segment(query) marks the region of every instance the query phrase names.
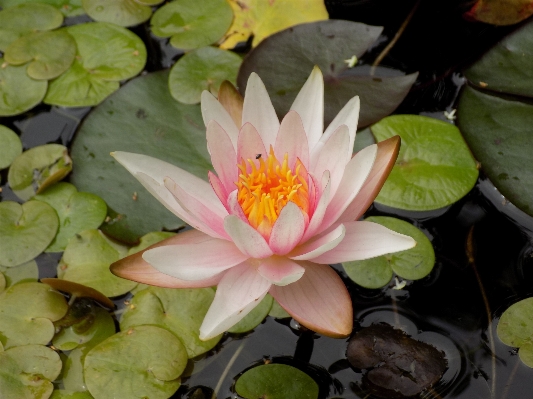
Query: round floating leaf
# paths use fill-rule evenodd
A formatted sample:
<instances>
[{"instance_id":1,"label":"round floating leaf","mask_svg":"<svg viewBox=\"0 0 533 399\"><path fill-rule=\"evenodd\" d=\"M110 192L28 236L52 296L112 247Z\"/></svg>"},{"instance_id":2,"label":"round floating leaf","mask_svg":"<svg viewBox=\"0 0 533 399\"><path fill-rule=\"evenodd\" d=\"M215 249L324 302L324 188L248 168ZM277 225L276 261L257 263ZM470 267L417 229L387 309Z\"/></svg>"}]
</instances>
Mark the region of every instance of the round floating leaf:
<instances>
[{"instance_id":1,"label":"round floating leaf","mask_svg":"<svg viewBox=\"0 0 533 399\"><path fill-rule=\"evenodd\" d=\"M31 344L46 344L53 338L55 330L53 322L60 319L66 314L68 307L64 296L44 284L30 282L13 285L0 295L0 340L5 348Z\"/></svg>"},{"instance_id":2,"label":"round floating leaf","mask_svg":"<svg viewBox=\"0 0 533 399\"><path fill-rule=\"evenodd\" d=\"M164 0L134 0L135 2L140 4L143 5L150 6L154 6L163 3Z\"/></svg>"},{"instance_id":3,"label":"round floating leaf","mask_svg":"<svg viewBox=\"0 0 533 399\"><path fill-rule=\"evenodd\" d=\"M504 344L515 347L520 347L529 342L533 341L533 298L527 298L512 305L502 314L497 327L497 335Z\"/></svg>"},{"instance_id":4,"label":"round floating leaf","mask_svg":"<svg viewBox=\"0 0 533 399\"><path fill-rule=\"evenodd\" d=\"M86 392L79 392L64 390L55 390L52 394L49 399L93 399L93 396Z\"/></svg>"},{"instance_id":5,"label":"round floating leaf","mask_svg":"<svg viewBox=\"0 0 533 399\"><path fill-rule=\"evenodd\" d=\"M184 224L171 213L150 194L121 166L109 155L110 151L118 150L145 154L174 164L206 180L208 171L211 167L206 147L205 130L199 106L184 105L177 102L171 97L168 88L168 72L160 72L140 77L123 86L118 93L94 110L85 120L77 135L72 147L72 154L77 166L70 180L79 190L91 192L103 198L112 212L110 221L101 227L105 232L126 242L135 243L140 236L152 231L163 230L174 230Z\"/></svg>"},{"instance_id":6,"label":"round floating leaf","mask_svg":"<svg viewBox=\"0 0 533 399\"><path fill-rule=\"evenodd\" d=\"M241 396L247 399L265 398L274 399L285 399L290 397L292 399L314 399L318 398L319 388L317 383L309 376L305 373L294 367L282 364L268 364L255 367L247 371L239 377L235 385L236 392Z\"/></svg>"},{"instance_id":7,"label":"round floating leaf","mask_svg":"<svg viewBox=\"0 0 533 399\"><path fill-rule=\"evenodd\" d=\"M244 60L237 79L239 88L243 94L250 72L257 72L266 86L278 115L285 115L315 65L319 66L324 76L325 87L324 98L324 119L327 126L350 99L356 95L360 96L362 106L359 121L360 128L377 121L394 111L407 94L418 74L403 76L400 71L393 71L397 76L392 76L389 69L386 76L381 77L378 69L376 75L371 75L369 66L349 68L345 60L353 55L359 57L374 43L381 33L382 28L349 21L331 20L299 25L270 36L248 54Z\"/></svg>"},{"instance_id":8,"label":"round floating leaf","mask_svg":"<svg viewBox=\"0 0 533 399\"><path fill-rule=\"evenodd\" d=\"M7 282L5 277L3 273L1 271L0 273L0 293L4 291L7 286Z\"/></svg>"},{"instance_id":9,"label":"round floating leaf","mask_svg":"<svg viewBox=\"0 0 533 399\"><path fill-rule=\"evenodd\" d=\"M0 116L8 116L20 114L32 108L41 102L45 95L48 85L47 81L40 81L32 79L27 75L25 66L16 66L8 65L3 58L0 58L0 93L3 93L0 97Z\"/></svg>"},{"instance_id":10,"label":"round floating leaf","mask_svg":"<svg viewBox=\"0 0 533 399\"><path fill-rule=\"evenodd\" d=\"M0 202L0 266L6 266L10 267L20 265L33 259L43 251L53 239L58 229L58 219L54 210L49 205L39 201L30 201L21 205L12 201Z\"/></svg>"},{"instance_id":11,"label":"round floating leaf","mask_svg":"<svg viewBox=\"0 0 533 399\"><path fill-rule=\"evenodd\" d=\"M201 94L204 90L210 91L213 95L217 95L221 84L225 79L235 84L238 70L242 60L238 55L232 52L212 47L204 47L197 50L189 52L179 59L170 71L169 80L169 86L171 94L175 99L183 103L190 104L195 104L200 102Z\"/></svg>"},{"instance_id":12,"label":"round floating leaf","mask_svg":"<svg viewBox=\"0 0 533 399\"><path fill-rule=\"evenodd\" d=\"M143 5L133 0L82 0L83 8L90 17L96 21L113 23L114 24L125 27L137 25L148 20L152 14L151 8L145 5Z\"/></svg>"},{"instance_id":13,"label":"round floating leaf","mask_svg":"<svg viewBox=\"0 0 533 399\"><path fill-rule=\"evenodd\" d=\"M328 13L322 0L308 0L304 2L289 0L274 1L252 0L228 0L231 6L235 15L233 23L229 29L224 41L220 47L227 49L232 48L240 42L246 42L251 35L255 36L253 37L252 46L256 46L265 38L277 32L295 25L316 21L328 19Z\"/></svg>"},{"instance_id":14,"label":"round floating leaf","mask_svg":"<svg viewBox=\"0 0 533 399\"><path fill-rule=\"evenodd\" d=\"M533 368L533 343L532 341L528 341L523 344L518 351L519 357L522 361L525 364L529 367Z\"/></svg>"},{"instance_id":15,"label":"round floating leaf","mask_svg":"<svg viewBox=\"0 0 533 399\"><path fill-rule=\"evenodd\" d=\"M156 287L149 287L135 294L120 321L121 330L124 331L133 327L146 324L155 325L165 328L179 337L186 347L189 358L197 356L213 348L221 340L221 335L207 341L200 341L199 336L199 329L215 294L213 288L189 289L172 289Z\"/></svg>"},{"instance_id":16,"label":"round floating leaf","mask_svg":"<svg viewBox=\"0 0 533 399\"><path fill-rule=\"evenodd\" d=\"M12 163L14 159L22 153L22 144L20 139L18 135L10 129L0 124L0 142L2 145L0 149L0 169L6 168Z\"/></svg>"},{"instance_id":17,"label":"round floating leaf","mask_svg":"<svg viewBox=\"0 0 533 399\"><path fill-rule=\"evenodd\" d=\"M71 296L70 302L77 298L83 298L90 299L109 309L115 309L115 304L108 297L93 288L89 287L67 280L56 278L44 278L40 281L59 291L67 293Z\"/></svg>"},{"instance_id":18,"label":"round floating leaf","mask_svg":"<svg viewBox=\"0 0 533 399\"><path fill-rule=\"evenodd\" d=\"M290 314L283 309L276 300L273 300L272 306L269 312L269 316L276 318L287 318L291 317Z\"/></svg>"},{"instance_id":19,"label":"round floating leaf","mask_svg":"<svg viewBox=\"0 0 533 399\"><path fill-rule=\"evenodd\" d=\"M15 267L6 267L0 266L0 272L4 275L6 282L6 288L18 283L25 282L37 282L39 275L37 263L33 260L22 264Z\"/></svg>"},{"instance_id":20,"label":"round floating leaf","mask_svg":"<svg viewBox=\"0 0 533 399\"><path fill-rule=\"evenodd\" d=\"M530 17L533 13L533 4L531 0L477 0L470 10L463 15L468 19L471 19L495 25L512 25Z\"/></svg>"},{"instance_id":21,"label":"round floating leaf","mask_svg":"<svg viewBox=\"0 0 533 399\"><path fill-rule=\"evenodd\" d=\"M6 50L4 56L7 62L14 65L21 65L29 62L26 71L31 78L39 80L47 80L52 79L60 75L68 69L74 60L76 53L76 43L70 34L64 29L47 32L36 32L25 35L21 37L10 45Z\"/></svg>"},{"instance_id":22,"label":"round floating leaf","mask_svg":"<svg viewBox=\"0 0 533 399\"><path fill-rule=\"evenodd\" d=\"M148 397L152 399L167 399L181 386L179 377L185 368L187 361L187 352L179 339L167 330L153 326L138 326L116 334L107 339L92 349L85 358L84 367L87 386L90 393L97 398L120 397Z\"/></svg>"},{"instance_id":23,"label":"round floating leaf","mask_svg":"<svg viewBox=\"0 0 533 399\"><path fill-rule=\"evenodd\" d=\"M424 211L438 209L452 204L468 193L477 181L478 173L476 162L465 143L458 129L452 124L428 117L412 115L395 115L383 119L371 127L372 132L378 142L396 135L401 137L402 144L395 164L388 178L376 199L376 202L396 208L417 211Z\"/></svg>"},{"instance_id":24,"label":"round floating leaf","mask_svg":"<svg viewBox=\"0 0 533 399\"><path fill-rule=\"evenodd\" d=\"M54 239L46 250L46 252L60 252L64 250L69 240L76 234L86 230L98 228L105 218L107 213L107 207L104 201L96 195L77 191L76 187L69 183L61 182L54 185L36 196L35 199L42 201L47 203L55 209L59 217L59 231Z\"/></svg>"},{"instance_id":25,"label":"round floating leaf","mask_svg":"<svg viewBox=\"0 0 533 399\"><path fill-rule=\"evenodd\" d=\"M228 332L233 333L242 333L250 331L257 327L268 315L272 307L273 300L272 296L266 295L260 303L247 315L240 321L228 330Z\"/></svg>"},{"instance_id":26,"label":"round floating leaf","mask_svg":"<svg viewBox=\"0 0 533 399\"><path fill-rule=\"evenodd\" d=\"M81 0L0 0L0 7L5 8L13 7L14 6L25 3L41 3L50 5L62 12L64 16L76 16L84 14L84 11L81 5Z\"/></svg>"},{"instance_id":27,"label":"round floating leaf","mask_svg":"<svg viewBox=\"0 0 533 399\"><path fill-rule=\"evenodd\" d=\"M63 19L63 15L56 9L50 5L37 3L19 4L12 7L6 8L0 11L0 50L4 50L14 41L23 34L31 32L51 30L61 26Z\"/></svg>"},{"instance_id":28,"label":"round floating leaf","mask_svg":"<svg viewBox=\"0 0 533 399\"><path fill-rule=\"evenodd\" d=\"M18 399L25 398L32 399L47 398L52 394L53 386L52 381L56 379L60 373L62 365L60 357L54 350L42 345L26 345L9 349L0 353L0 390L2 394L2 399Z\"/></svg>"},{"instance_id":29,"label":"round floating leaf","mask_svg":"<svg viewBox=\"0 0 533 399\"><path fill-rule=\"evenodd\" d=\"M170 44L177 48L187 50L201 47L209 45L220 39L228 29L231 24L233 17L232 9L226 0L203 0L199 2L196 0L182 0L170 2L166 4L155 12L151 20L151 27L154 34L160 37L171 37Z\"/></svg>"},{"instance_id":30,"label":"round floating leaf","mask_svg":"<svg viewBox=\"0 0 533 399\"><path fill-rule=\"evenodd\" d=\"M362 286L368 288L379 288L384 286L389 283L393 272L404 279L415 280L421 279L429 274L433 268L435 263L435 255L433 247L431 243L424 233L414 226L404 221L390 217L368 217L366 221L377 223L399 233L410 236L415 239L417 245L411 249L360 261L344 262L343 266L347 274L353 281Z\"/></svg>"},{"instance_id":31,"label":"round floating leaf","mask_svg":"<svg viewBox=\"0 0 533 399\"><path fill-rule=\"evenodd\" d=\"M18 197L24 200L27 200L36 194L41 192L45 189L66 176L72 170L72 162L68 155L67 147L57 144L47 144L41 146L35 147L23 153L14 160L9 170L8 177L8 181L11 188Z\"/></svg>"}]
</instances>

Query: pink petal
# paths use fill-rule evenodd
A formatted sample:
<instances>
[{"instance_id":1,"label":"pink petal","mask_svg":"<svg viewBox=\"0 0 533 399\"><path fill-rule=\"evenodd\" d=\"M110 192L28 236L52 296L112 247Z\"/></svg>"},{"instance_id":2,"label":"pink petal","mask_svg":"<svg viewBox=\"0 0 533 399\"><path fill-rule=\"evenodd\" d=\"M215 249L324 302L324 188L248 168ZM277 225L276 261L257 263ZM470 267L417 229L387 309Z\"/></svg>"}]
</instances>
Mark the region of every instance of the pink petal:
<instances>
[{"instance_id":1,"label":"pink petal","mask_svg":"<svg viewBox=\"0 0 533 399\"><path fill-rule=\"evenodd\" d=\"M226 209L229 213L229 209L227 203L227 199L228 195L226 189L223 184L220 180L215 174L210 171L208 171L208 178L213 190L216 194L222 204Z\"/></svg>"},{"instance_id":2,"label":"pink petal","mask_svg":"<svg viewBox=\"0 0 533 399\"><path fill-rule=\"evenodd\" d=\"M211 160L214 168L219 178L224 185L228 193L232 191L235 187L235 183L238 179L237 155L234 147L228 135L215 120L208 123L206 134L208 147L211 156Z\"/></svg>"},{"instance_id":3,"label":"pink petal","mask_svg":"<svg viewBox=\"0 0 533 399\"><path fill-rule=\"evenodd\" d=\"M184 210L192 217L194 217L203 224L210 227L217 235L216 237L219 238L229 239L229 238L224 229L223 222L224 218L229 214L224 207L222 212L217 208L203 198L199 198L192 195L188 192L184 190L181 186L168 177L165 181L165 186L172 194ZM216 202L220 203L218 197Z\"/></svg>"},{"instance_id":4,"label":"pink petal","mask_svg":"<svg viewBox=\"0 0 533 399\"><path fill-rule=\"evenodd\" d=\"M296 163L297 159L300 159L305 168L309 169L309 150L307 138L300 116L294 111L290 111L282 120L279 133L276 139L275 149L275 153L278 159L282 162L284 155L288 154L289 167L293 168Z\"/></svg>"},{"instance_id":5,"label":"pink petal","mask_svg":"<svg viewBox=\"0 0 533 399\"><path fill-rule=\"evenodd\" d=\"M253 266L244 263L225 272L217 288L214 300L209 309L200 328L200 340L208 340L222 333L237 323L259 304L269 290L271 283L260 275Z\"/></svg>"},{"instance_id":6,"label":"pink petal","mask_svg":"<svg viewBox=\"0 0 533 399\"><path fill-rule=\"evenodd\" d=\"M350 141L349 148L353 149L354 142L358 123L360 107L360 101L358 96L355 96L346 104L336 116L327 128L322 137L320 142L325 142L334 132L336 130L342 125L348 126L349 131ZM319 150L319 146L314 149L315 150Z\"/></svg>"},{"instance_id":7,"label":"pink petal","mask_svg":"<svg viewBox=\"0 0 533 399\"><path fill-rule=\"evenodd\" d=\"M229 213L238 217L246 223L248 223L248 220L242 209L241 205L238 202L238 201L237 197L238 193L236 189L229 194L228 199L228 205Z\"/></svg>"},{"instance_id":8,"label":"pink petal","mask_svg":"<svg viewBox=\"0 0 533 399\"><path fill-rule=\"evenodd\" d=\"M258 258L265 258L271 256L273 253L269 246L261 234L251 226L237 216L229 215L224 220L224 226L227 233L231 238L235 244L247 257Z\"/></svg>"},{"instance_id":9,"label":"pink petal","mask_svg":"<svg viewBox=\"0 0 533 399\"><path fill-rule=\"evenodd\" d=\"M275 111L264 84L256 73L252 72L248 79L244 99L242 121L243 125L248 122L252 124L258 131L266 147L274 146L276 138L280 125Z\"/></svg>"},{"instance_id":10,"label":"pink petal","mask_svg":"<svg viewBox=\"0 0 533 399\"><path fill-rule=\"evenodd\" d=\"M291 106L291 110L296 111L302 118L304 130L307 134L310 149L312 149L319 140L323 132L324 110L324 85L322 73L316 65L312 72Z\"/></svg>"},{"instance_id":11,"label":"pink petal","mask_svg":"<svg viewBox=\"0 0 533 399\"><path fill-rule=\"evenodd\" d=\"M324 174L326 179L326 183L319 200L315 210L312 216L309 224L302 238L301 242L303 243L310 239L310 238L314 236L322 224L330 199L330 184L329 171L325 171Z\"/></svg>"},{"instance_id":12,"label":"pink petal","mask_svg":"<svg viewBox=\"0 0 533 399\"><path fill-rule=\"evenodd\" d=\"M287 285L299 280L304 273L305 269L293 261L285 257L271 256L271 257L264 259L257 269L258 273L273 284L281 286Z\"/></svg>"},{"instance_id":13,"label":"pink petal","mask_svg":"<svg viewBox=\"0 0 533 399\"><path fill-rule=\"evenodd\" d=\"M386 254L406 250L412 248L416 245L416 241L411 237L397 233L379 224L365 221L356 221L354 222L345 222L346 234L342 242L333 249L318 256L312 259L313 262L324 264L331 264L350 261L367 259Z\"/></svg>"},{"instance_id":14,"label":"pink petal","mask_svg":"<svg viewBox=\"0 0 533 399\"><path fill-rule=\"evenodd\" d=\"M212 94L207 91L203 91L201 98L201 109L204 123L207 128L209 122L213 120L217 122L228 135L235 149L236 148L238 133L240 126L237 126L230 115L223 106Z\"/></svg>"},{"instance_id":15,"label":"pink petal","mask_svg":"<svg viewBox=\"0 0 533 399\"><path fill-rule=\"evenodd\" d=\"M264 145L263 141L255 127L249 123L246 123L241 129L239 133L237 149L237 159L240 164L243 159L246 163L247 170L249 173L252 169L248 161L249 160L255 161L255 160L260 153L263 158L269 157Z\"/></svg>"},{"instance_id":16,"label":"pink petal","mask_svg":"<svg viewBox=\"0 0 533 399\"><path fill-rule=\"evenodd\" d=\"M345 233L345 227L341 224L334 229L321 235L310 241L308 241L295 248L288 256L290 258L294 260L308 260L313 259L324 253L333 249L343 240Z\"/></svg>"},{"instance_id":17,"label":"pink petal","mask_svg":"<svg viewBox=\"0 0 533 399\"><path fill-rule=\"evenodd\" d=\"M300 241L305 229L305 219L301 210L294 202L288 202L282 209L278 218L274 224L270 234L269 245L273 252L279 255L284 255L290 252Z\"/></svg>"},{"instance_id":18,"label":"pink petal","mask_svg":"<svg viewBox=\"0 0 533 399\"><path fill-rule=\"evenodd\" d=\"M327 265L320 265L302 261L301 265L306 269L304 275L295 283L285 286L273 285L270 289L270 293L289 314L302 325L321 334L336 338L346 337L351 333L353 326L353 313L351 300L345 285L335 271Z\"/></svg>"},{"instance_id":19,"label":"pink petal","mask_svg":"<svg viewBox=\"0 0 533 399\"><path fill-rule=\"evenodd\" d=\"M337 191L331 200L327 208L325 216L318 232L324 231L336 221L354 199L367 179L372 168L377 154L377 145L371 145L358 152L349 162L345 170Z\"/></svg>"},{"instance_id":20,"label":"pink petal","mask_svg":"<svg viewBox=\"0 0 533 399\"><path fill-rule=\"evenodd\" d=\"M159 271L182 280L188 280L192 281L208 279L246 260L248 257L244 254L231 242L213 238L210 240L197 243L160 246L144 252L143 259Z\"/></svg>"}]
</instances>

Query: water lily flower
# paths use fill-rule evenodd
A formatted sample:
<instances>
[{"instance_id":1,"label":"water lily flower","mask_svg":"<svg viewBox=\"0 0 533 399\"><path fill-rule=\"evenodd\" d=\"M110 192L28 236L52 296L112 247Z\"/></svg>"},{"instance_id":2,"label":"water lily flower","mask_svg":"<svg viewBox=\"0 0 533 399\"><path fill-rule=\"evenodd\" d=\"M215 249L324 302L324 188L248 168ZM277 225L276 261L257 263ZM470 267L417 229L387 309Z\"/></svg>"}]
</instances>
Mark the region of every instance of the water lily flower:
<instances>
[{"instance_id":1,"label":"water lily flower","mask_svg":"<svg viewBox=\"0 0 533 399\"><path fill-rule=\"evenodd\" d=\"M180 288L217 286L216 294L200 329L200 338L207 340L229 329L247 315L269 292L299 324L325 335L342 338L352 331L353 314L350 296L340 276L328 265L346 261L360 260L411 248L416 242L410 237L396 233L378 224L358 220L374 200L395 161L399 146L399 138L395 137L352 154L359 112L359 97L352 98L323 132L323 76L316 66L280 124L263 82L254 72L250 75L243 98L229 85L223 85L217 99L208 92L203 92L201 107L206 129L208 148L215 173L209 173L209 183L169 163L140 154L117 152L111 154L172 212L195 229L177 235L112 265L112 272L122 277L158 286Z\"/></svg>"}]
</instances>

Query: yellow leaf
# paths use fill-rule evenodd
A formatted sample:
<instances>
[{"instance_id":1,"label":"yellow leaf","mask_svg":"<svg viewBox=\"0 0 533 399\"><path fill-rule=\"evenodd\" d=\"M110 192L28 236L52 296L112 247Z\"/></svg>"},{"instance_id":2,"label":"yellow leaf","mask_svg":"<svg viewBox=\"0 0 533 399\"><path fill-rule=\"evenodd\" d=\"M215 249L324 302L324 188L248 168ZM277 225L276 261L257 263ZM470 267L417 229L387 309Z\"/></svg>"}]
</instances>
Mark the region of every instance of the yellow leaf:
<instances>
[{"instance_id":1,"label":"yellow leaf","mask_svg":"<svg viewBox=\"0 0 533 399\"><path fill-rule=\"evenodd\" d=\"M467 18L495 25L510 25L515 24L533 15L533 0L478 0L469 11L465 15Z\"/></svg>"},{"instance_id":2,"label":"yellow leaf","mask_svg":"<svg viewBox=\"0 0 533 399\"><path fill-rule=\"evenodd\" d=\"M233 23L226 34L220 46L222 49L232 49L237 43L247 41L250 35L255 35L251 46L255 47L265 38L277 32L298 24L328 19L328 14L324 4L323 0L228 0L234 12L234 18Z\"/></svg>"}]
</instances>

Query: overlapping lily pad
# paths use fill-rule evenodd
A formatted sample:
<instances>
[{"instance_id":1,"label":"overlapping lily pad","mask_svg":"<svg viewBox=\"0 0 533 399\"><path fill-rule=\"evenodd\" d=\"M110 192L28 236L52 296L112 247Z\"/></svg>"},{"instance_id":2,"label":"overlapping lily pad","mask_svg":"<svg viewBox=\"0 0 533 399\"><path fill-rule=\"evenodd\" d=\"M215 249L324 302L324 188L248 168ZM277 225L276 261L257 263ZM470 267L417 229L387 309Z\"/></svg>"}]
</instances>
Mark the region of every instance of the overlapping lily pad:
<instances>
[{"instance_id":1,"label":"overlapping lily pad","mask_svg":"<svg viewBox=\"0 0 533 399\"><path fill-rule=\"evenodd\" d=\"M214 347L222 339L220 335L207 341L200 341L199 336L199 329L215 294L213 288L187 289L172 289L156 287L149 287L136 293L123 315L120 321L121 330L124 331L139 325L157 325L170 331L180 338L187 350L188 356L192 358L206 352Z\"/></svg>"},{"instance_id":2,"label":"overlapping lily pad","mask_svg":"<svg viewBox=\"0 0 533 399\"><path fill-rule=\"evenodd\" d=\"M442 208L452 204L460 199L469 192L477 181L478 173L477 165L457 128L452 124L428 117L412 115L395 115L383 119L371 127L372 132L378 142L396 135L401 137L402 143L397 160L389 176L379 194L376 198L376 202L395 208L417 211L424 211Z\"/></svg>"},{"instance_id":3,"label":"overlapping lily pad","mask_svg":"<svg viewBox=\"0 0 533 399\"><path fill-rule=\"evenodd\" d=\"M56 213L50 205L39 201L29 201L21 205L12 201L0 202L0 266L13 267L32 260L46 248L54 238L58 228L58 219Z\"/></svg>"},{"instance_id":4,"label":"overlapping lily pad","mask_svg":"<svg viewBox=\"0 0 533 399\"><path fill-rule=\"evenodd\" d=\"M464 72L470 83L463 91L460 97L458 107L458 125L474 155L481 163L482 168L491 181L506 198L523 211L533 216L533 207L530 202L533 195L533 165L531 161L531 149L533 145L533 137L530 132L533 121L533 106L531 102L533 95L533 74L530 67L533 60L533 23L531 21L507 37L489 51L477 62Z\"/></svg>"},{"instance_id":5,"label":"overlapping lily pad","mask_svg":"<svg viewBox=\"0 0 533 399\"><path fill-rule=\"evenodd\" d=\"M22 153L22 144L20 139L18 135L13 131L5 126L0 125L0 143L2 143L0 150L0 169L7 168L13 161L16 157Z\"/></svg>"},{"instance_id":6,"label":"overlapping lily pad","mask_svg":"<svg viewBox=\"0 0 533 399\"><path fill-rule=\"evenodd\" d=\"M82 0L82 4L85 11L90 17L96 21L113 23L114 24L125 27L137 25L148 20L152 14L152 10L149 6L143 5L136 1L132 0L116 0L112 1L106 0Z\"/></svg>"},{"instance_id":7,"label":"overlapping lily pad","mask_svg":"<svg viewBox=\"0 0 533 399\"><path fill-rule=\"evenodd\" d=\"M179 377L185 368L187 361L187 353L181 341L174 335L165 329L154 326L138 326L116 334L107 339L92 349L85 358L84 367L88 390L95 398L122 397L148 397L152 399L167 399L181 386Z\"/></svg>"},{"instance_id":8,"label":"overlapping lily pad","mask_svg":"<svg viewBox=\"0 0 533 399\"><path fill-rule=\"evenodd\" d=\"M60 252L64 250L69 240L76 234L86 230L98 228L105 218L107 211L107 207L104 201L96 195L90 193L78 192L75 186L69 183L63 182L54 185L36 196L35 199L42 201L47 203L55 209L59 218L59 229L57 235L46 250L48 252Z\"/></svg>"},{"instance_id":9,"label":"overlapping lily pad","mask_svg":"<svg viewBox=\"0 0 533 399\"><path fill-rule=\"evenodd\" d=\"M23 345L36 344L45 345L51 340L55 332L53 322L63 317L68 310L68 306L63 295L53 290L48 286L40 283L29 282L14 285L0 294L0 340L5 348Z\"/></svg>"},{"instance_id":10,"label":"overlapping lily pad","mask_svg":"<svg viewBox=\"0 0 533 399\"><path fill-rule=\"evenodd\" d=\"M294 367L282 364L267 364L252 368L239 377L235 385L236 392L241 396L247 399L265 398L274 399L284 399L288 398L297 399L318 399L319 389L318 385L309 375Z\"/></svg>"},{"instance_id":11,"label":"overlapping lily pad","mask_svg":"<svg viewBox=\"0 0 533 399\"><path fill-rule=\"evenodd\" d=\"M244 60L237 79L239 88L243 94L248 77L252 71L258 73L268 90L278 115L286 115L294 99L315 65L321 68L325 82L325 106L324 115L326 126L349 100L356 95L360 96L362 105L359 121L359 127L368 125L379 120L394 111L406 95L417 77L417 73L404 76L400 71L395 71L397 76L380 76L379 69L376 75L370 75L370 67L360 66L349 68L345 60L352 56L361 57L380 35L382 27L371 26L360 23L338 20L329 20L299 25L270 36L248 54Z\"/></svg>"},{"instance_id":12,"label":"overlapping lily pad","mask_svg":"<svg viewBox=\"0 0 533 399\"><path fill-rule=\"evenodd\" d=\"M8 267L0 266L0 273L2 273L5 279L6 288L18 283L23 282L37 282L39 274L37 263L33 260L22 264L15 267Z\"/></svg>"},{"instance_id":13,"label":"overlapping lily pad","mask_svg":"<svg viewBox=\"0 0 533 399\"><path fill-rule=\"evenodd\" d=\"M201 94L204 90L210 91L213 95L217 96L221 84L225 79L235 84L239 67L242 61L238 55L232 52L212 47L204 47L186 54L171 68L169 79L169 86L171 94L176 100L186 104L195 104L200 102Z\"/></svg>"},{"instance_id":14,"label":"overlapping lily pad","mask_svg":"<svg viewBox=\"0 0 533 399\"><path fill-rule=\"evenodd\" d=\"M526 365L533 368L533 298L527 298L510 306L502 315L498 323L497 330L498 336L503 343L510 346L519 348L519 357Z\"/></svg>"},{"instance_id":15,"label":"overlapping lily pad","mask_svg":"<svg viewBox=\"0 0 533 399\"><path fill-rule=\"evenodd\" d=\"M70 158L66 147L58 144L47 144L41 146L35 147L23 153L14 160L9 170L8 179L11 188L18 197L24 200L27 200L36 194L41 192L51 185L65 177L72 170L72 162Z\"/></svg>"},{"instance_id":16,"label":"overlapping lily pad","mask_svg":"<svg viewBox=\"0 0 533 399\"><path fill-rule=\"evenodd\" d=\"M220 39L226 33L233 19L233 12L226 0L204 0L200 2L196 0L181 0L169 2L155 12L151 20L152 33L160 37L170 37L170 44L178 49L189 50L209 45Z\"/></svg>"},{"instance_id":17,"label":"overlapping lily pad","mask_svg":"<svg viewBox=\"0 0 533 399\"><path fill-rule=\"evenodd\" d=\"M233 333L242 333L250 331L257 327L267 316L272 308L273 300L272 296L266 295L263 299L252 311L236 324L227 331Z\"/></svg>"},{"instance_id":18,"label":"overlapping lily pad","mask_svg":"<svg viewBox=\"0 0 533 399\"><path fill-rule=\"evenodd\" d=\"M86 230L72 238L69 242L65 250L62 258L58 266L58 277L67 280L82 284L95 289L110 297L118 296L126 293L135 287L137 283L114 276L109 270L110 264L118 260L125 255L127 250L119 251L116 244L111 243L99 230Z\"/></svg>"},{"instance_id":19,"label":"overlapping lily pad","mask_svg":"<svg viewBox=\"0 0 533 399\"><path fill-rule=\"evenodd\" d=\"M52 382L57 378L61 371L62 364L59 355L54 350L42 345L26 345L9 349L0 353L0 390L3 399L18 399L25 398L32 399L47 398L51 395L54 388Z\"/></svg>"},{"instance_id":20,"label":"overlapping lily pad","mask_svg":"<svg viewBox=\"0 0 533 399\"><path fill-rule=\"evenodd\" d=\"M87 392L78 392L66 390L55 390L50 397L50 399L93 399L93 396L91 395Z\"/></svg>"},{"instance_id":21,"label":"overlapping lily pad","mask_svg":"<svg viewBox=\"0 0 533 399\"><path fill-rule=\"evenodd\" d=\"M84 11L81 4L82 0L0 0L0 7L5 8L12 7L20 4L27 3L41 3L50 5L62 12L64 16L68 16L72 17L84 14Z\"/></svg>"},{"instance_id":22,"label":"overlapping lily pad","mask_svg":"<svg viewBox=\"0 0 533 399\"><path fill-rule=\"evenodd\" d=\"M211 167L206 147L205 131L199 105L186 105L176 102L170 95L168 88L168 72L161 72L140 77L128 83L115 95L93 111L85 120L74 141L71 154L77 165L70 181L81 191L91 192L103 198L112 212L110 222L101 226L105 232L124 241L134 243L145 233L164 229L173 230L184 225L179 219L167 210L150 194L121 166L109 155L110 151L118 150L146 154L174 164L206 180L208 171Z\"/></svg>"}]
</instances>

